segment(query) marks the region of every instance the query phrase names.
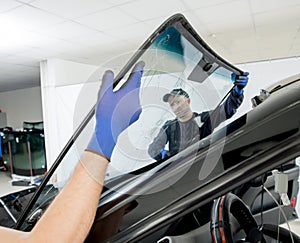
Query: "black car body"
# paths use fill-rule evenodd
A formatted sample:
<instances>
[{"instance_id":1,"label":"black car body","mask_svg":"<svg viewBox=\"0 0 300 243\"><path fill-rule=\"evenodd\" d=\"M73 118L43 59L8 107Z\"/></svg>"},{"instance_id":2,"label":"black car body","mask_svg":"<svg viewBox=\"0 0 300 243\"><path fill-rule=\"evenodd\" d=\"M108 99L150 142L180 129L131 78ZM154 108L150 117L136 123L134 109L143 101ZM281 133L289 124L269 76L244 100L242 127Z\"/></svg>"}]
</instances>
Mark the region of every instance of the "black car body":
<instances>
[{"instance_id":1,"label":"black car body","mask_svg":"<svg viewBox=\"0 0 300 243\"><path fill-rule=\"evenodd\" d=\"M155 242L167 236L164 242L176 241L176 237L182 239L192 232L199 242L209 242L211 238L210 231L211 211L214 199L231 192L235 194L247 204L258 223L274 223L274 216L278 216L279 210L283 210L288 220L296 219L297 215L293 206L279 206L280 198L275 191L274 170L288 174L288 187L287 194L290 200L297 200L299 169L294 160L300 155L300 138L299 134L300 120L300 76L295 76L284 85L268 91L268 98L256 97L256 106L252 110L215 130L211 135L196 143L167 160L155 161L136 167L128 172L119 174L106 180L104 190L100 199L94 223L86 242ZM211 81L218 81L226 83L223 89L218 91L218 98L210 103L205 108L211 109L221 104L233 86L230 79L232 72L240 76L243 72L220 57L201 39L181 13L173 16L157 29L133 56L116 77L117 81L122 80L137 61L142 60L149 64L159 57L159 62L149 67L143 76L152 78L171 73L182 73L192 66L185 78L201 85L211 77ZM65 159L93 115L92 110L66 146L35 193L15 228L27 231L31 229L58 192L57 187L51 180ZM196 59L182 60L183 52L195 57L194 49L201 54ZM262 185L275 197L275 201L263 190ZM178 38L186 40L182 45L178 45ZM280 217L280 223L285 222L284 217ZM176 81L174 85L183 85ZM201 98L206 95L201 93Z\"/></svg>"}]
</instances>

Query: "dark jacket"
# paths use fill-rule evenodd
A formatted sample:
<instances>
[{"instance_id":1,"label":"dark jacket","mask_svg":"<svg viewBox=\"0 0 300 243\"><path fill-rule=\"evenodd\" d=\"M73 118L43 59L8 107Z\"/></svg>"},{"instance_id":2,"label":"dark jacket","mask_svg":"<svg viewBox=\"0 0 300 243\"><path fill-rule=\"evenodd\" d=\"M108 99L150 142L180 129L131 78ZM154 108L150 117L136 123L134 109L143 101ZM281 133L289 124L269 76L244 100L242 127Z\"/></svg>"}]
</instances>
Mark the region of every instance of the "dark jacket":
<instances>
[{"instance_id":1,"label":"dark jacket","mask_svg":"<svg viewBox=\"0 0 300 243\"><path fill-rule=\"evenodd\" d=\"M182 138L187 134L182 134L180 130L181 125L177 118L172 120L167 121L162 127L157 135L149 146L148 151L149 155L156 160L162 159L160 151L165 148L165 144L169 143L169 149L168 156L171 156L186 148L191 144L198 141L203 138L211 134L214 129L222 122L230 118L235 114L237 109L241 104L244 98L243 94L238 95L232 90L230 94L226 100L219 106L215 110L203 112L199 114L195 112L193 118L189 121L191 129L198 129L197 135L196 133L191 134L189 143L185 142L183 145Z\"/></svg>"}]
</instances>

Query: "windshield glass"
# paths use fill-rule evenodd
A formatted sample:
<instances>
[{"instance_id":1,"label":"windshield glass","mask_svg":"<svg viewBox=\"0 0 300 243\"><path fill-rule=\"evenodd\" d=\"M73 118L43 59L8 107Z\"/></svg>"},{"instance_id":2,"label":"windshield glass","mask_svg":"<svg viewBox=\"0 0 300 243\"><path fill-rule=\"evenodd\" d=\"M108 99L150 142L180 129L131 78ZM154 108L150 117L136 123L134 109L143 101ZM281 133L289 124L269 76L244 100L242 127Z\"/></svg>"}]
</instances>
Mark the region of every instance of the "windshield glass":
<instances>
[{"instance_id":1,"label":"windshield glass","mask_svg":"<svg viewBox=\"0 0 300 243\"><path fill-rule=\"evenodd\" d=\"M148 153L149 144L151 144L165 122L176 118L168 102L163 102L163 96L171 91L171 90L181 88L189 95L191 111L199 113L211 111L217 106L232 87L231 76L231 72L223 67L211 67L210 71L206 72L200 66L205 58L202 53L177 31L171 26L149 47L138 60L143 60L146 64L141 87L141 102L143 111L138 121L134 124L118 138L118 143L114 151L108 172L108 178L135 170L155 161ZM127 74L123 80L127 80Z\"/></svg>"},{"instance_id":2,"label":"windshield glass","mask_svg":"<svg viewBox=\"0 0 300 243\"><path fill-rule=\"evenodd\" d=\"M210 112L220 105L228 95L233 85L230 77L234 71L237 75L240 71L217 59L196 40L193 35L180 25L174 24L163 30L153 38L151 43L145 46L136 53L134 57L129 63L127 70L121 70L123 74L118 85L114 88L119 89L129 75L132 67L136 62L141 60L145 62L145 70L142 79L140 94L142 109L142 113L138 121L132 125L119 136L117 144L113 152L107 173L106 182L113 180L115 178L155 163L158 160L149 155L149 146L153 141L164 124L170 120L174 120L176 116L169 103L163 101L163 97L174 89L183 89L188 95L190 107L192 111L198 114ZM46 186L31 210L31 212L35 212L40 209L44 210L63 187L68 180L74 168L92 133L95 121L92 119L80 134L76 141L66 154L56 170L47 177L48 182ZM20 228L27 229L31 227L27 220ZM206 120L201 117L198 127ZM95 94L97 90L93 87L98 87L99 83L92 86ZM90 82L82 86L91 87ZM110 62L111 65L116 69L114 65ZM34 219L31 224L35 224Z\"/></svg>"}]
</instances>

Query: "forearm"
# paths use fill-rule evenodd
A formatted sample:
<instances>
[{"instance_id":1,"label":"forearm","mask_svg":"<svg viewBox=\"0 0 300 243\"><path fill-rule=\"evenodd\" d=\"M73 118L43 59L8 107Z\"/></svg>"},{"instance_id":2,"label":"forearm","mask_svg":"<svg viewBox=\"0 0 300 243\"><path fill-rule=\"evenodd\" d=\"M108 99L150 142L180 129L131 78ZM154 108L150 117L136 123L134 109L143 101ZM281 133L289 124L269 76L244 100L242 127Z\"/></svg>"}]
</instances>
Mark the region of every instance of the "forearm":
<instances>
[{"instance_id":1,"label":"forearm","mask_svg":"<svg viewBox=\"0 0 300 243\"><path fill-rule=\"evenodd\" d=\"M237 94L233 89L230 94L226 100L224 104L223 104L226 115L226 119L228 119L232 117L235 113L236 111L242 103L244 98L243 92L242 94Z\"/></svg>"},{"instance_id":2,"label":"forearm","mask_svg":"<svg viewBox=\"0 0 300 243\"><path fill-rule=\"evenodd\" d=\"M148 152L149 156L154 159L157 160L161 158L161 154L160 153L161 147L159 148L158 149L156 145L152 143L152 144L149 145Z\"/></svg>"},{"instance_id":3,"label":"forearm","mask_svg":"<svg viewBox=\"0 0 300 243\"><path fill-rule=\"evenodd\" d=\"M232 90L230 94L223 104L222 105L217 107L210 115L211 131L213 130L223 122L228 119L232 117L236 112L236 111L242 103L244 98L243 94L236 94L234 90Z\"/></svg>"},{"instance_id":4,"label":"forearm","mask_svg":"<svg viewBox=\"0 0 300 243\"><path fill-rule=\"evenodd\" d=\"M31 242L83 242L87 235L93 222L103 184L108 163L107 160L100 156L86 151L81 158L81 163L78 163L70 180L52 203L34 228L30 233L29 237ZM93 170L91 174L83 165L87 161L89 165L93 165Z\"/></svg>"},{"instance_id":5,"label":"forearm","mask_svg":"<svg viewBox=\"0 0 300 243\"><path fill-rule=\"evenodd\" d=\"M161 155L160 152L165 146L167 142L167 136L165 132L164 131L160 131L160 132L157 136L149 146L148 149L148 153L152 158L156 160L161 159Z\"/></svg>"}]
</instances>

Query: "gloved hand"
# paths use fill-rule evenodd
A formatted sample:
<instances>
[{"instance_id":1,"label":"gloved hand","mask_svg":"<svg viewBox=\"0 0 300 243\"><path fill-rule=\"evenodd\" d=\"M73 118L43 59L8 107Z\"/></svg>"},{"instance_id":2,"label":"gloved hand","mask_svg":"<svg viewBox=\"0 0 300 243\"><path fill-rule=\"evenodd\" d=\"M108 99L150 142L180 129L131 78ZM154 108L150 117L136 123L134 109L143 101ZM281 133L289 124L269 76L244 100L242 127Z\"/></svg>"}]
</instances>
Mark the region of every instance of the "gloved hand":
<instances>
[{"instance_id":1,"label":"gloved hand","mask_svg":"<svg viewBox=\"0 0 300 243\"><path fill-rule=\"evenodd\" d=\"M164 159L167 155L168 157L168 150L162 149L160 150L161 158L162 159Z\"/></svg>"},{"instance_id":2,"label":"gloved hand","mask_svg":"<svg viewBox=\"0 0 300 243\"><path fill-rule=\"evenodd\" d=\"M119 134L139 118L141 110L139 95L142 73L143 75L144 62L138 62L135 66L125 84L117 91L113 93L113 87L114 75L112 71L106 71L103 76L101 87L98 94L98 99L95 108L96 124L94 132L86 150L95 152L105 156L110 160L114 148Z\"/></svg>"},{"instance_id":3,"label":"gloved hand","mask_svg":"<svg viewBox=\"0 0 300 243\"><path fill-rule=\"evenodd\" d=\"M243 93L243 89L244 89L248 82L248 77L249 73L247 72L246 72L242 75L237 75L234 73L232 73L231 78L235 85L234 87L234 91L239 95Z\"/></svg>"}]
</instances>

